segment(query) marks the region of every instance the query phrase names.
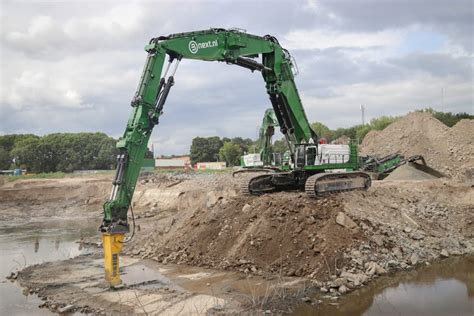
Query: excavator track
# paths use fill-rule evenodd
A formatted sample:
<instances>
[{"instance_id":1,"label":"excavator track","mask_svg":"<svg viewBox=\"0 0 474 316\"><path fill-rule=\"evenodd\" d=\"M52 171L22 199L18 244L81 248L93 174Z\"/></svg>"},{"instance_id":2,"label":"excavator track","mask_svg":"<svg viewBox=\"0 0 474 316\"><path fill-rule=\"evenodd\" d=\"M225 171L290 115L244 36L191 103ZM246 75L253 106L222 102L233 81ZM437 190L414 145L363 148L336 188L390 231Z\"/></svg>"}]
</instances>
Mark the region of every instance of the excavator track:
<instances>
[{"instance_id":1,"label":"excavator track","mask_svg":"<svg viewBox=\"0 0 474 316\"><path fill-rule=\"evenodd\" d=\"M258 175L251 175L243 176L240 181L239 185L240 191L243 195L256 195L271 192L275 190L275 186L272 181L273 174L260 174Z\"/></svg>"},{"instance_id":2,"label":"excavator track","mask_svg":"<svg viewBox=\"0 0 474 316\"><path fill-rule=\"evenodd\" d=\"M341 173L324 173L313 175L307 178L305 185L305 191L308 196L314 198L323 197L335 193L356 190L367 190L371 185L371 178L367 173L361 172L345 172Z\"/></svg>"}]
</instances>

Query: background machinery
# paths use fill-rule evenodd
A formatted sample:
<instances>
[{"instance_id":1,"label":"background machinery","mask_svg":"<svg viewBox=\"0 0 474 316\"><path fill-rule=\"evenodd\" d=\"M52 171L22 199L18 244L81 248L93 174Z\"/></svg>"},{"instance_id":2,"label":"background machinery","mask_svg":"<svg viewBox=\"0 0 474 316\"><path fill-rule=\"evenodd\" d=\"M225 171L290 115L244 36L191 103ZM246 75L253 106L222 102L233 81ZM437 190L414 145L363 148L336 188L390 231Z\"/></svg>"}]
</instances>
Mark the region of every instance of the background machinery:
<instances>
[{"instance_id":1,"label":"background machinery","mask_svg":"<svg viewBox=\"0 0 474 316\"><path fill-rule=\"evenodd\" d=\"M277 166L281 165L281 155L278 153L273 153L271 148L272 144L272 136L274 135L275 127L279 126L274 110L270 108L265 111L262 123L259 129L259 138L256 145L256 149L258 150L258 153L247 153L241 157L241 167L246 168L259 168L264 167Z\"/></svg>"},{"instance_id":2,"label":"background machinery","mask_svg":"<svg viewBox=\"0 0 474 316\"><path fill-rule=\"evenodd\" d=\"M372 173L377 180L381 180L385 178L392 172L396 169L403 165L408 164L416 169L420 170L433 176L438 178L445 177L444 174L428 166L423 156L419 155L411 156L407 158L399 154L391 154L380 158L369 156L361 157L361 170L365 172Z\"/></svg>"},{"instance_id":3,"label":"background machinery","mask_svg":"<svg viewBox=\"0 0 474 316\"><path fill-rule=\"evenodd\" d=\"M330 193L356 189L367 189L370 185L370 177L365 173L357 171L359 167L356 145L340 145L333 147L326 145L318 145L318 137L311 127L306 115L295 84L293 70L297 65L287 50L281 47L277 39L271 35L255 36L238 30L214 28L209 30L174 34L152 38L145 48L148 54L138 88L131 102L132 110L124 133L116 145L119 151L117 159L117 167L110 196L103 206L104 217L100 229L103 241L106 278L112 287L120 283L119 268L119 253L122 247L124 234L130 231L127 216L151 132L158 123L171 88L175 84L174 76L181 60L186 59L223 62L260 72L265 82L265 86L281 131L285 138L292 157L293 169L246 177L241 186L243 193L252 194L288 189L304 189L309 195L314 197ZM169 61L165 66L167 56Z\"/></svg>"}]
</instances>

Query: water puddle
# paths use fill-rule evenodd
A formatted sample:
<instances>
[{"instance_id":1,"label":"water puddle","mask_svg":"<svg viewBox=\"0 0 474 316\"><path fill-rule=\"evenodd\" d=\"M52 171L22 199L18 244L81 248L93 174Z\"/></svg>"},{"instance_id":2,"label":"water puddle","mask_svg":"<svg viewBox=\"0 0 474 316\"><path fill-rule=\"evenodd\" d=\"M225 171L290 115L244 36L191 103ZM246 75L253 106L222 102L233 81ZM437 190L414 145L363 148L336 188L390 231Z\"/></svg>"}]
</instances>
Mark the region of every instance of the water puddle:
<instances>
[{"instance_id":1,"label":"water puddle","mask_svg":"<svg viewBox=\"0 0 474 316\"><path fill-rule=\"evenodd\" d=\"M258 276L251 276L236 272L226 271L220 271L193 266L170 264L165 265L149 260L143 260L138 263L126 263L133 259L124 257L124 265L121 277L125 285L132 286L155 288L165 287L179 291L186 291L197 294L216 295L224 295L232 293L251 298L267 294L279 287L283 288L296 290L303 285L304 279L286 277L276 280L268 280Z\"/></svg>"},{"instance_id":2,"label":"water puddle","mask_svg":"<svg viewBox=\"0 0 474 316\"><path fill-rule=\"evenodd\" d=\"M4 279L12 272L24 268L25 266L49 261L64 260L87 252L88 250L75 241L96 234L97 226L90 219L84 218L69 220L55 218L38 221L24 222L0 222L0 315L52 315L48 310L37 308L41 301L38 297L30 295L23 295L22 290L18 285Z\"/></svg>"},{"instance_id":3,"label":"water puddle","mask_svg":"<svg viewBox=\"0 0 474 316\"><path fill-rule=\"evenodd\" d=\"M337 316L348 315L364 315L368 316L381 315L411 315L422 316L449 315L470 316L474 315L474 257L466 257L462 258L451 258L414 271L400 273L393 276L380 278L367 287L357 290L336 302L324 302L317 306L303 305L296 311L294 315L333 315Z\"/></svg>"}]
</instances>

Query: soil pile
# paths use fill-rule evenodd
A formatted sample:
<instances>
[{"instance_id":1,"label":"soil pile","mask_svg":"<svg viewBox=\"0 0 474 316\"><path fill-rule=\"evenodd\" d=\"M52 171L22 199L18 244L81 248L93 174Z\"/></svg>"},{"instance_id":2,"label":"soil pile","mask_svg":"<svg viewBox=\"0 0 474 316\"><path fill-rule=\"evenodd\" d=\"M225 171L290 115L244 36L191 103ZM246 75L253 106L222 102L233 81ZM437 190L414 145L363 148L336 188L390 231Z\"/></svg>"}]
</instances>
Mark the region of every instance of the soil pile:
<instances>
[{"instance_id":1,"label":"soil pile","mask_svg":"<svg viewBox=\"0 0 474 316\"><path fill-rule=\"evenodd\" d=\"M435 179L438 178L430 174L417 169L414 167L409 163L408 163L399 167L389 174L385 179L386 180L424 180Z\"/></svg>"},{"instance_id":2,"label":"soil pile","mask_svg":"<svg viewBox=\"0 0 474 316\"><path fill-rule=\"evenodd\" d=\"M412 182L377 182L368 192L352 192L321 199L311 199L299 192L283 192L253 197L235 195L231 196L222 191L209 191L207 202L197 200L193 207L180 208L179 212L154 211L149 213L146 223L139 221L142 230L126 251L128 255L156 260L163 263L187 264L255 274L270 278L281 276L297 276L326 281L323 287L343 287L337 294L359 286L374 277L396 269L409 269L421 263L431 261L437 258L474 252L474 246L470 240L474 235L474 215L470 211L474 202L474 191L467 186L437 179ZM195 200L191 192L182 192L179 199L186 200ZM333 283L336 276L343 276L343 280Z\"/></svg>"},{"instance_id":3,"label":"soil pile","mask_svg":"<svg viewBox=\"0 0 474 316\"><path fill-rule=\"evenodd\" d=\"M318 200L310 199L300 193L281 193L257 197L235 197L230 199L220 198L208 209L200 209L173 217L168 226L155 227L153 232L142 239L131 253L163 262L183 263L246 272L263 275L304 276L311 275L328 277L335 261L343 265L342 251L364 238L360 232L346 228L336 223L336 217L343 209L340 199L334 197Z\"/></svg>"},{"instance_id":4,"label":"soil pile","mask_svg":"<svg viewBox=\"0 0 474 316\"><path fill-rule=\"evenodd\" d=\"M414 155L423 155L429 166L434 168L447 175L459 179L463 179L465 172L469 169L474 167L474 136L474 120L465 119L460 121L454 126L450 128L445 125L428 113L414 112L396 121L381 131L372 131L368 133L364 139L360 148L362 155L371 155L379 157L394 153L398 153L408 157Z\"/></svg>"}]
</instances>

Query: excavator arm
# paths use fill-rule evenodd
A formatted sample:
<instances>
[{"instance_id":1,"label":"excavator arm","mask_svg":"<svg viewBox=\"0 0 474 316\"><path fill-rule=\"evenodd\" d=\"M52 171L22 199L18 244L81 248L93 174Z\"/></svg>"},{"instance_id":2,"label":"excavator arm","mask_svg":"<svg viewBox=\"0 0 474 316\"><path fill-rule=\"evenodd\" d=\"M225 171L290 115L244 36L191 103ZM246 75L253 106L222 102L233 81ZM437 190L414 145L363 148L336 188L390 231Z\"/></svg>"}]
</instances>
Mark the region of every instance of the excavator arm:
<instances>
[{"instance_id":1,"label":"excavator arm","mask_svg":"<svg viewBox=\"0 0 474 316\"><path fill-rule=\"evenodd\" d=\"M260 150L260 158L264 166L270 166L272 162L271 139L274 134L274 130L275 126L279 126L275 113L273 109L266 109L259 132L259 139L258 146Z\"/></svg>"},{"instance_id":2,"label":"excavator arm","mask_svg":"<svg viewBox=\"0 0 474 316\"><path fill-rule=\"evenodd\" d=\"M288 51L282 48L274 37L268 35L263 37L252 35L237 30L211 29L209 30L174 34L151 39L145 49L148 54L143 72L136 93L131 102L132 110L124 133L117 144L118 152L116 172L110 197L103 205L104 217L100 229L103 236L103 241L106 278L113 287L120 283L118 255L122 247L124 234L129 232L127 216L149 139L154 126L158 124L165 103L171 88L174 84L174 76L179 63L183 59L191 59L207 61L217 61L240 66L255 71L260 71L266 84L266 89L281 130L289 144L317 142L317 136L310 126L303 108L294 80L292 69L293 61Z\"/></svg>"}]
</instances>

